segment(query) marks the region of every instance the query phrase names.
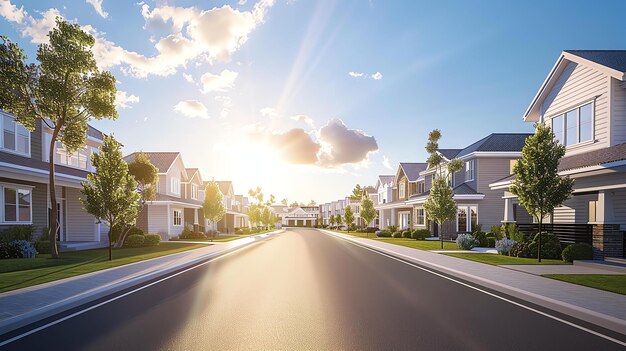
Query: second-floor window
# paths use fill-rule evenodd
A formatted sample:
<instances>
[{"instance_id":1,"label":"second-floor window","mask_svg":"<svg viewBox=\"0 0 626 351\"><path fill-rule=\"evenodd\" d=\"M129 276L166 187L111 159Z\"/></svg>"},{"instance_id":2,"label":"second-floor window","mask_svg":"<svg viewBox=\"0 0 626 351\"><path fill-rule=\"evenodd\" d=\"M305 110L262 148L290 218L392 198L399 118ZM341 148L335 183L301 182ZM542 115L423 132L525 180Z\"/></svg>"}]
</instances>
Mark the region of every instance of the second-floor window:
<instances>
[{"instance_id":1,"label":"second-floor window","mask_svg":"<svg viewBox=\"0 0 626 351\"><path fill-rule=\"evenodd\" d=\"M465 181L471 181L475 179L475 160L470 160L465 163Z\"/></svg>"},{"instance_id":2,"label":"second-floor window","mask_svg":"<svg viewBox=\"0 0 626 351\"><path fill-rule=\"evenodd\" d=\"M63 143L57 142L57 164L78 168L83 169L87 169L88 161L90 156L90 152L88 148L83 148L79 150L73 152L69 152L66 147L61 144Z\"/></svg>"},{"instance_id":3,"label":"second-floor window","mask_svg":"<svg viewBox=\"0 0 626 351\"><path fill-rule=\"evenodd\" d=\"M199 190L198 185L194 184L191 184L191 198L197 200L198 198L198 194Z\"/></svg>"},{"instance_id":4,"label":"second-floor window","mask_svg":"<svg viewBox=\"0 0 626 351\"><path fill-rule=\"evenodd\" d=\"M178 178L171 178L170 191L172 193L176 194L180 194L180 179Z\"/></svg>"},{"instance_id":5,"label":"second-floor window","mask_svg":"<svg viewBox=\"0 0 626 351\"><path fill-rule=\"evenodd\" d=\"M406 186L405 182L401 182L399 185L399 198L405 198L406 194Z\"/></svg>"},{"instance_id":6,"label":"second-floor window","mask_svg":"<svg viewBox=\"0 0 626 351\"><path fill-rule=\"evenodd\" d=\"M2 119L0 122L2 128L1 143L2 149L12 151L26 155L30 155L30 132L20 124L15 122L14 118L7 115L2 115Z\"/></svg>"},{"instance_id":7,"label":"second-floor window","mask_svg":"<svg viewBox=\"0 0 626 351\"><path fill-rule=\"evenodd\" d=\"M425 186L424 182L420 182L418 183L416 188L417 194L421 194L425 192Z\"/></svg>"},{"instance_id":8,"label":"second-floor window","mask_svg":"<svg viewBox=\"0 0 626 351\"><path fill-rule=\"evenodd\" d=\"M588 103L551 119L551 127L558 141L562 144L566 146L574 145L580 143L591 141L593 136L593 103Z\"/></svg>"}]
</instances>

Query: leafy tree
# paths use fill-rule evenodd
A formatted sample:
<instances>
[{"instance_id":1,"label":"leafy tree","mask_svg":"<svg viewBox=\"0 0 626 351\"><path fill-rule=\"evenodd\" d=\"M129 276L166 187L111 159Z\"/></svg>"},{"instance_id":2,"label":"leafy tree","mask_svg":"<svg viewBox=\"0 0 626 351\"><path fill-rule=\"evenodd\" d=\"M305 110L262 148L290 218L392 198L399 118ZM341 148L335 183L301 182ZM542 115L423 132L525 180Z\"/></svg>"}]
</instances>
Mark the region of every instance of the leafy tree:
<instances>
[{"instance_id":1,"label":"leafy tree","mask_svg":"<svg viewBox=\"0 0 626 351\"><path fill-rule=\"evenodd\" d=\"M315 206L317 205L317 204L315 200L310 200L308 204L306 205L308 206L312 206L310 207Z\"/></svg>"},{"instance_id":2,"label":"leafy tree","mask_svg":"<svg viewBox=\"0 0 626 351\"><path fill-rule=\"evenodd\" d=\"M259 186L258 186L254 189L249 189L248 194L253 198L260 203L262 203L264 198L264 196L262 192L262 188Z\"/></svg>"},{"instance_id":3,"label":"leafy tree","mask_svg":"<svg viewBox=\"0 0 626 351\"><path fill-rule=\"evenodd\" d=\"M151 162L144 152L139 152L133 161L128 164L129 173L134 177L138 185L137 190L140 195L140 199L142 207L147 201L155 200L156 196L156 185L158 177L157 176L158 170Z\"/></svg>"},{"instance_id":4,"label":"leafy tree","mask_svg":"<svg viewBox=\"0 0 626 351\"><path fill-rule=\"evenodd\" d=\"M265 206L262 210L261 220L266 229L270 229L271 226L275 225L275 215L271 208L267 206Z\"/></svg>"},{"instance_id":5,"label":"leafy tree","mask_svg":"<svg viewBox=\"0 0 626 351\"><path fill-rule=\"evenodd\" d=\"M254 203L249 206L247 213L249 221L253 224L254 227L258 227L262 222L262 216L263 212L262 211L263 209L261 204L257 203Z\"/></svg>"},{"instance_id":6,"label":"leafy tree","mask_svg":"<svg viewBox=\"0 0 626 351\"><path fill-rule=\"evenodd\" d=\"M553 212L555 207L559 206L571 196L574 180L567 177L558 176L558 163L565 153L565 147L558 143L553 132L549 127L538 123L534 135L527 138L523 148L521 157L514 167L514 173L516 178L510 188L511 192L518 197L519 201L539 223L539 230L537 246L537 253L538 261L541 262L541 238L543 219L546 215Z\"/></svg>"},{"instance_id":7,"label":"leafy tree","mask_svg":"<svg viewBox=\"0 0 626 351\"><path fill-rule=\"evenodd\" d=\"M331 228L336 224L335 217L334 215L330 215L329 220L329 224Z\"/></svg>"},{"instance_id":8,"label":"leafy tree","mask_svg":"<svg viewBox=\"0 0 626 351\"><path fill-rule=\"evenodd\" d=\"M89 120L93 119L118 118L115 107L116 79L110 72L99 71L91 49L95 42L94 38L80 28L78 24L71 24L57 17L56 26L48 33L49 43L39 45L37 52L38 64L26 64L27 58L17 44L12 43L7 37L1 37L0 54L0 107L14 115L17 121L32 131L39 119L52 131L49 150L49 198L51 206L50 222L53 229L49 231L52 257L58 257L58 250L55 236L58 228L54 157L58 140L62 142L69 153L84 147Z\"/></svg>"},{"instance_id":9,"label":"leafy tree","mask_svg":"<svg viewBox=\"0 0 626 351\"><path fill-rule=\"evenodd\" d=\"M300 206L298 202L296 201L295 201L288 206L290 207L298 207Z\"/></svg>"},{"instance_id":10,"label":"leafy tree","mask_svg":"<svg viewBox=\"0 0 626 351\"><path fill-rule=\"evenodd\" d=\"M435 168L435 178L433 181L427 201L424 204L428 217L437 223L441 229L445 221L455 219L457 210L456 204L453 198L453 190L450 185L454 174L462 169L464 165L462 161L455 159L447 163L447 172L443 170L443 157L437 152L439 148L438 141L441 137L441 132L436 129L429 133L429 140L427 144L426 149L429 154L428 163L428 168ZM440 233L441 248L443 249L443 237Z\"/></svg>"},{"instance_id":11,"label":"leafy tree","mask_svg":"<svg viewBox=\"0 0 626 351\"><path fill-rule=\"evenodd\" d=\"M349 231L350 226L354 223L355 217L352 209L351 206L346 206L344 216L344 221L348 228Z\"/></svg>"},{"instance_id":12,"label":"leafy tree","mask_svg":"<svg viewBox=\"0 0 626 351\"><path fill-rule=\"evenodd\" d=\"M94 153L91 157L92 164L96 167L96 172L87 175L88 182L82 182L83 189L81 190L84 197L80 199L87 212L95 216L97 220L105 222L109 227L109 260L112 260L112 246L118 248L122 246L131 225L135 223L140 206L140 195L136 192L137 183L128 170L128 165L123 159L120 144L111 136L105 135L103 143L99 153ZM121 228L121 232L115 242L113 236L114 228Z\"/></svg>"},{"instance_id":13,"label":"leafy tree","mask_svg":"<svg viewBox=\"0 0 626 351\"><path fill-rule=\"evenodd\" d=\"M343 225L343 219L341 215L342 214L337 214L335 217L335 221L337 225L338 229L339 228Z\"/></svg>"},{"instance_id":14,"label":"leafy tree","mask_svg":"<svg viewBox=\"0 0 626 351\"><path fill-rule=\"evenodd\" d=\"M224 216L226 212L223 202L223 197L221 192L219 188L219 184L213 180L208 182L205 189L205 198L203 204L203 215L210 223L215 224L221 220Z\"/></svg>"},{"instance_id":15,"label":"leafy tree","mask_svg":"<svg viewBox=\"0 0 626 351\"><path fill-rule=\"evenodd\" d=\"M274 204L276 200L274 195L272 194L270 194L269 198L266 203L267 206L270 206Z\"/></svg>"},{"instance_id":16,"label":"leafy tree","mask_svg":"<svg viewBox=\"0 0 626 351\"><path fill-rule=\"evenodd\" d=\"M352 191L352 194L348 197L352 200L359 201L366 195L366 192L364 188L359 185L361 184L357 184Z\"/></svg>"},{"instance_id":17,"label":"leafy tree","mask_svg":"<svg viewBox=\"0 0 626 351\"><path fill-rule=\"evenodd\" d=\"M281 204L285 206L288 206L288 200L287 198L283 198L281 201Z\"/></svg>"},{"instance_id":18,"label":"leafy tree","mask_svg":"<svg viewBox=\"0 0 626 351\"><path fill-rule=\"evenodd\" d=\"M364 222L366 227L376 218L377 213L374 207L374 204L372 200L368 197L364 197L361 202L361 206L360 215Z\"/></svg>"}]
</instances>

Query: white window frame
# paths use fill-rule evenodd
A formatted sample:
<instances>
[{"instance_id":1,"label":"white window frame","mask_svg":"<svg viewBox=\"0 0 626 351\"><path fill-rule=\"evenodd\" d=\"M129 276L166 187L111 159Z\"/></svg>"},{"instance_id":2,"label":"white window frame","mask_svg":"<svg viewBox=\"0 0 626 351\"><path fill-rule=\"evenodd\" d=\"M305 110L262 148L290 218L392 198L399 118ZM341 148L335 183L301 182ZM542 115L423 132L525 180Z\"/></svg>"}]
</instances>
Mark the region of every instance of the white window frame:
<instances>
[{"instance_id":1,"label":"white window frame","mask_svg":"<svg viewBox=\"0 0 626 351\"><path fill-rule=\"evenodd\" d=\"M7 225L29 225L33 224L33 191L34 187L28 185L5 183L0 183L0 224ZM6 188L12 189L16 190L16 221L5 221L5 196L4 192ZM30 220L28 221L19 221L19 202L17 197L20 190L24 191L28 191L30 194L29 216Z\"/></svg>"},{"instance_id":2,"label":"white window frame","mask_svg":"<svg viewBox=\"0 0 626 351\"><path fill-rule=\"evenodd\" d=\"M195 200L199 199L198 198L199 190L199 188L197 184L191 184L191 198Z\"/></svg>"},{"instance_id":3,"label":"white window frame","mask_svg":"<svg viewBox=\"0 0 626 351\"><path fill-rule=\"evenodd\" d=\"M172 220L173 226L178 227L182 226L183 225L182 222L183 217L182 216L182 210L176 209L174 209L173 212L173 218ZM177 219L179 223L177 225Z\"/></svg>"},{"instance_id":4,"label":"white window frame","mask_svg":"<svg viewBox=\"0 0 626 351\"><path fill-rule=\"evenodd\" d=\"M565 111L561 112L549 117L550 125L549 125L551 129L554 129L554 120L559 117L563 117L563 144L567 148L578 147L578 146L590 144L595 142L595 99L584 102L576 106ZM590 104L591 110L591 127L590 140L580 141L581 129L581 108ZM576 142L575 142L567 146L567 113L568 113L573 111L577 111L578 125L576 132Z\"/></svg>"},{"instance_id":5,"label":"white window frame","mask_svg":"<svg viewBox=\"0 0 626 351\"><path fill-rule=\"evenodd\" d=\"M426 212L424 208L422 207L416 207L414 210L414 225L417 226L425 226L426 220ZM422 212L422 216L418 215L418 211L420 211ZM422 221L420 223L419 220L421 216Z\"/></svg>"},{"instance_id":6,"label":"white window frame","mask_svg":"<svg viewBox=\"0 0 626 351\"><path fill-rule=\"evenodd\" d=\"M399 185L399 198L405 198L406 196L406 182L402 181Z\"/></svg>"},{"instance_id":7,"label":"white window frame","mask_svg":"<svg viewBox=\"0 0 626 351\"><path fill-rule=\"evenodd\" d=\"M29 157L31 156L32 149L31 145L32 133L16 121L14 117L8 114L4 113L0 111L0 150L6 152ZM13 128L14 136L14 140L15 150L10 149L4 147L4 125L5 117L13 119L14 123L14 130ZM28 147L28 152L22 152L18 151L18 127L22 128L27 131L28 137L27 145Z\"/></svg>"},{"instance_id":8,"label":"white window frame","mask_svg":"<svg viewBox=\"0 0 626 351\"><path fill-rule=\"evenodd\" d=\"M465 182L475 181L475 170L476 172L475 163L475 159L472 159L465 162Z\"/></svg>"},{"instance_id":9,"label":"white window frame","mask_svg":"<svg viewBox=\"0 0 626 351\"><path fill-rule=\"evenodd\" d=\"M170 192L177 195L180 195L181 188L180 179L175 177L172 177L170 181Z\"/></svg>"},{"instance_id":10,"label":"white window frame","mask_svg":"<svg viewBox=\"0 0 626 351\"><path fill-rule=\"evenodd\" d=\"M71 153L68 152L66 147L59 141L55 147L55 164L76 169L85 170L90 170L91 162L90 162L92 150L92 147L86 146L82 148ZM81 151L83 155L85 163L85 167L80 167L81 161ZM61 162L61 149L65 154L66 162ZM68 161L72 158L76 158L77 162L77 166Z\"/></svg>"},{"instance_id":11,"label":"white window frame","mask_svg":"<svg viewBox=\"0 0 626 351\"><path fill-rule=\"evenodd\" d=\"M455 224L456 222L456 228L457 234L459 231L459 209L463 208L466 212L466 231L463 232L472 232L473 228L471 222L471 209L475 207L476 217L476 221L477 225L479 222L478 209L478 205L474 204L466 204L468 205L462 204L464 205L459 205L457 206L456 217Z\"/></svg>"}]
</instances>

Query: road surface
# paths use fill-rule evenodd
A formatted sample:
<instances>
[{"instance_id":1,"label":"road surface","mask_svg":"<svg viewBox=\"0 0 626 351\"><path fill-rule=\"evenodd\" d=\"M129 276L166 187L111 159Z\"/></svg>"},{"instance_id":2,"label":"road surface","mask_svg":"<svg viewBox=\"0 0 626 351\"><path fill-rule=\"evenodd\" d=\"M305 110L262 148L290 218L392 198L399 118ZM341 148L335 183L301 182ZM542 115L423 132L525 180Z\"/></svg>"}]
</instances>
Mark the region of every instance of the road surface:
<instances>
[{"instance_id":1,"label":"road surface","mask_svg":"<svg viewBox=\"0 0 626 351\"><path fill-rule=\"evenodd\" d=\"M3 348L14 350L377 350L615 350L624 348L608 340L468 287L312 229L292 229L229 255L46 328L8 344Z\"/></svg>"}]
</instances>

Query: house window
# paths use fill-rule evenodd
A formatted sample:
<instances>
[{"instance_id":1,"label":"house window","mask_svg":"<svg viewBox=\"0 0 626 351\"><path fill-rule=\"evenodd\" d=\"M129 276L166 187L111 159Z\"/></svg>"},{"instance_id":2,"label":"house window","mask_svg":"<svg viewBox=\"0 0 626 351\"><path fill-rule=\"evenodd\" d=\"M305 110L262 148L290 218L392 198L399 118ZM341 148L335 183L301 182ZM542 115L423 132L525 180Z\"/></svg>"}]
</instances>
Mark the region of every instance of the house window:
<instances>
[{"instance_id":1,"label":"house window","mask_svg":"<svg viewBox=\"0 0 626 351\"><path fill-rule=\"evenodd\" d=\"M2 141L1 145L3 149L13 151L21 154L28 155L30 154L30 132L25 127L18 123L16 123L13 117L6 115L2 115L2 119L0 122L2 125Z\"/></svg>"},{"instance_id":2,"label":"house window","mask_svg":"<svg viewBox=\"0 0 626 351\"><path fill-rule=\"evenodd\" d=\"M182 212L179 210L174 210L173 213L173 225L176 226L182 226Z\"/></svg>"},{"instance_id":3,"label":"house window","mask_svg":"<svg viewBox=\"0 0 626 351\"><path fill-rule=\"evenodd\" d=\"M471 181L475 179L475 160L470 160L465 163L465 167L466 175L465 180L467 181Z\"/></svg>"},{"instance_id":4,"label":"house window","mask_svg":"<svg viewBox=\"0 0 626 351\"><path fill-rule=\"evenodd\" d=\"M73 152L69 152L65 146L61 143L57 141L57 164L78 168L83 169L87 169L87 165L90 153L90 148L83 148L79 150Z\"/></svg>"},{"instance_id":5,"label":"house window","mask_svg":"<svg viewBox=\"0 0 626 351\"><path fill-rule=\"evenodd\" d=\"M593 132L593 103L588 103L584 105L556 117L552 118L552 129L558 141L562 144L568 146L592 140Z\"/></svg>"},{"instance_id":6,"label":"house window","mask_svg":"<svg viewBox=\"0 0 626 351\"><path fill-rule=\"evenodd\" d=\"M422 226L426 225L425 224L425 212L424 208L415 208L415 212L414 216L415 220L415 225Z\"/></svg>"},{"instance_id":7,"label":"house window","mask_svg":"<svg viewBox=\"0 0 626 351\"><path fill-rule=\"evenodd\" d=\"M588 204L588 222L596 222L597 220L597 200L590 200Z\"/></svg>"},{"instance_id":8,"label":"house window","mask_svg":"<svg viewBox=\"0 0 626 351\"><path fill-rule=\"evenodd\" d=\"M406 192L405 186L406 186L405 182L401 182L399 185L399 198L405 198Z\"/></svg>"},{"instance_id":9,"label":"house window","mask_svg":"<svg viewBox=\"0 0 626 351\"><path fill-rule=\"evenodd\" d=\"M191 186L191 198L197 200L198 198L198 186L199 185L193 184Z\"/></svg>"},{"instance_id":10,"label":"house window","mask_svg":"<svg viewBox=\"0 0 626 351\"><path fill-rule=\"evenodd\" d=\"M478 222L477 219L477 206L459 206L457 209L457 232L461 233L464 232L471 232Z\"/></svg>"},{"instance_id":11,"label":"house window","mask_svg":"<svg viewBox=\"0 0 626 351\"><path fill-rule=\"evenodd\" d=\"M6 186L1 188L2 190L3 214L2 221L10 223L31 223L31 190L15 188L13 187Z\"/></svg>"},{"instance_id":12,"label":"house window","mask_svg":"<svg viewBox=\"0 0 626 351\"><path fill-rule=\"evenodd\" d=\"M421 194L425 192L425 186L424 182L420 182L418 183L417 184L417 194Z\"/></svg>"},{"instance_id":13,"label":"house window","mask_svg":"<svg viewBox=\"0 0 626 351\"><path fill-rule=\"evenodd\" d=\"M170 192L174 193L175 194L180 194L180 179L178 178L171 178L171 185Z\"/></svg>"}]
</instances>

